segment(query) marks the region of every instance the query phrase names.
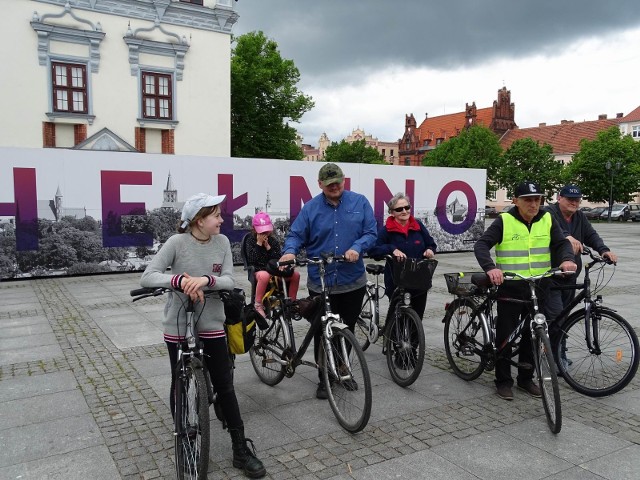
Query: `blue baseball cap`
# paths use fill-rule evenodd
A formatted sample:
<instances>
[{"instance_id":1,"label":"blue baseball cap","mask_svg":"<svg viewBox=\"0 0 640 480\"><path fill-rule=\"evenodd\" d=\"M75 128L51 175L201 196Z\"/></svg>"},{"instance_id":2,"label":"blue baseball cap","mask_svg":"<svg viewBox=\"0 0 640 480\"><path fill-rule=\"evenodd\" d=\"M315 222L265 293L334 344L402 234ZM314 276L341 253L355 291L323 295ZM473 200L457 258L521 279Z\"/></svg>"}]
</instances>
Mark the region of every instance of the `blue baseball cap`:
<instances>
[{"instance_id":1,"label":"blue baseball cap","mask_svg":"<svg viewBox=\"0 0 640 480\"><path fill-rule=\"evenodd\" d=\"M560 190L559 195L560 196L568 198L581 198L582 194L580 189L577 185L571 184L567 184L569 185L566 185Z\"/></svg>"}]
</instances>

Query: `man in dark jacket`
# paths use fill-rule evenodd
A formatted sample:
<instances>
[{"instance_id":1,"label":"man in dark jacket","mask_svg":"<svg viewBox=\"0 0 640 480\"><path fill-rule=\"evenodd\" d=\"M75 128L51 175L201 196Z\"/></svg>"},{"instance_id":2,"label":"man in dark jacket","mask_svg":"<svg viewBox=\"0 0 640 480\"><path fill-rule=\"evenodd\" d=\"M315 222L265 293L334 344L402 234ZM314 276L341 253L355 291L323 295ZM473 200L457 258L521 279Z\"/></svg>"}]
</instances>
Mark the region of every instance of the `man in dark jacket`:
<instances>
[{"instance_id":1,"label":"man in dark jacket","mask_svg":"<svg viewBox=\"0 0 640 480\"><path fill-rule=\"evenodd\" d=\"M577 265L576 275L556 279L549 285L568 285L575 284L582 267L581 255L583 248L583 243L614 263L617 263L617 255L610 251L584 214L579 208L582 197L580 187L571 184L563 187L558 194L557 203L546 208L553 216L562 229L564 234L571 244L575 256L574 261ZM575 295L576 290L549 290L546 294L545 307L544 311L549 323L549 333L552 339L558 334L558 324L554 321L563 308L571 302ZM552 265L558 265L561 261L552 253Z\"/></svg>"},{"instance_id":2,"label":"man in dark jacket","mask_svg":"<svg viewBox=\"0 0 640 480\"><path fill-rule=\"evenodd\" d=\"M501 214L489 227L474 246L474 253L479 264L489 277L492 283L500 286L498 291L506 297L528 300L530 296L528 285L524 281L512 280L504 280L503 271L514 271L524 276L528 276L543 273L551 267L551 255L561 260L560 267L563 271L575 271L577 267L573 260L574 255L570 244L559 225L548 212L540 210L543 194L538 185L532 182L524 182L516 187L514 195L515 207ZM539 387L533 380L533 358L530 326L526 324L522 331L520 343L519 364L517 382L518 387L534 397L540 397L541 393ZM499 301L497 307L496 344L501 345L508 337L527 312L526 305ZM495 381L498 396L506 400L513 400L511 368L509 361L510 353L507 347L504 357L496 362ZM492 258L490 252L495 246L496 260Z\"/></svg>"}]
</instances>

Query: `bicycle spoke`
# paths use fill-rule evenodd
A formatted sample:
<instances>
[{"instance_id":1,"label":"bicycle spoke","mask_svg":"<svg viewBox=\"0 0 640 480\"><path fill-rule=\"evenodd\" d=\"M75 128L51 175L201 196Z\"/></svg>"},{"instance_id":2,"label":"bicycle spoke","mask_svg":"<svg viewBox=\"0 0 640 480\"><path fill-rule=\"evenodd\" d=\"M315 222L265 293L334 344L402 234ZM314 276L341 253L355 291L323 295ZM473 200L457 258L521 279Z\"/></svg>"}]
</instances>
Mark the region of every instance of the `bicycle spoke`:
<instances>
[{"instance_id":1,"label":"bicycle spoke","mask_svg":"<svg viewBox=\"0 0 640 480\"><path fill-rule=\"evenodd\" d=\"M330 405L340 424L347 430L353 433L360 431L366 426L371 412L371 387L369 373L364 356L352 333L347 330L335 330L333 339L329 341L330 350L323 349L325 360L323 366L323 377L326 385L330 385L328 392ZM333 372L331 365L336 366Z\"/></svg>"},{"instance_id":2,"label":"bicycle spoke","mask_svg":"<svg viewBox=\"0 0 640 480\"><path fill-rule=\"evenodd\" d=\"M584 311L573 317L564 326L557 345L558 351L558 364L564 378L570 386L579 392L589 396L598 397L609 395L615 393L623 388L633 379L638 367L638 341L637 336L630 325L621 317L613 312L606 312L602 311L593 316L592 321L598 321L599 342L600 352L590 352L584 335L585 329Z\"/></svg>"}]
</instances>

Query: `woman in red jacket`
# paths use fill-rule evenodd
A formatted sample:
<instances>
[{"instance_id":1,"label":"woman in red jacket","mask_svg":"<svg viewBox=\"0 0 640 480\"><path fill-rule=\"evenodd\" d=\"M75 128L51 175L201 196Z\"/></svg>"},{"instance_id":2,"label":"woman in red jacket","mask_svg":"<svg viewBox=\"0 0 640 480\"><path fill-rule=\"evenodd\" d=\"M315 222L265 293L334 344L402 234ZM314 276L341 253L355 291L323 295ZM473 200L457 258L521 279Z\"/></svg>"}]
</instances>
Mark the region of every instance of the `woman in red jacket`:
<instances>
[{"instance_id":1,"label":"woman in red jacket","mask_svg":"<svg viewBox=\"0 0 640 480\"><path fill-rule=\"evenodd\" d=\"M396 193L388 203L388 211L390 215L387 219L384 226L379 230L376 245L368 252L370 256L375 258L390 254L399 259L414 258L418 259L425 258L434 258L437 246L424 224L415 218L411 213L411 208L410 198L403 193ZM426 307L427 295L424 291L411 291L411 306L422 319ZM395 288L389 263L387 264L384 277L386 294L390 299Z\"/></svg>"}]
</instances>

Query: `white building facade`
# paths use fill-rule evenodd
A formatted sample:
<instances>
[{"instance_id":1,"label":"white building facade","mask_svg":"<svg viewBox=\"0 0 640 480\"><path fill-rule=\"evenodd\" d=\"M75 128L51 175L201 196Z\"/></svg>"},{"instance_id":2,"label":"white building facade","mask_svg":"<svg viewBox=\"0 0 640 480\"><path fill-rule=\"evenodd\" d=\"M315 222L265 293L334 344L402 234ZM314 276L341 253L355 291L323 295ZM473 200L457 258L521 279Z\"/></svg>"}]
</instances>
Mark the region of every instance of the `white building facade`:
<instances>
[{"instance_id":1,"label":"white building facade","mask_svg":"<svg viewBox=\"0 0 640 480\"><path fill-rule=\"evenodd\" d=\"M231 30L237 19L231 0L21 0L3 2L3 14L0 18L3 72L0 76L0 91L4 92L3 113L0 117L0 146L42 148L66 148L229 157L230 153L230 50Z\"/></svg>"}]
</instances>

